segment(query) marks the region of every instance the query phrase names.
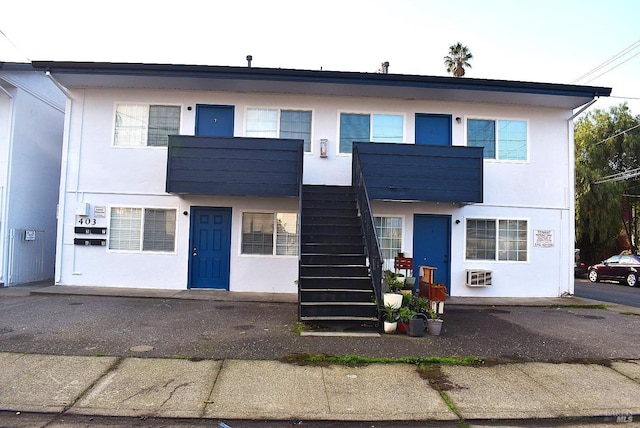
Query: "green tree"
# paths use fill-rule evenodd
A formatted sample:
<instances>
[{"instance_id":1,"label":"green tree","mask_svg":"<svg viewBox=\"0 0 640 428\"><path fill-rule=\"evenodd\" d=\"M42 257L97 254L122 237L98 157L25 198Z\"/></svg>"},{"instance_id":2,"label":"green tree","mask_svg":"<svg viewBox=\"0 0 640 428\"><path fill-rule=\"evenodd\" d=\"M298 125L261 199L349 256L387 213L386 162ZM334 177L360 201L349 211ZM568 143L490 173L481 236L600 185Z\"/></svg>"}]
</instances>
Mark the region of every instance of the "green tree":
<instances>
[{"instance_id":1,"label":"green tree","mask_svg":"<svg viewBox=\"0 0 640 428\"><path fill-rule=\"evenodd\" d=\"M449 47L449 55L444 57L444 62L447 68L447 73L452 73L454 77L461 77L465 75L465 67L471 68L469 61L474 57L468 48L459 42Z\"/></svg>"},{"instance_id":2,"label":"green tree","mask_svg":"<svg viewBox=\"0 0 640 428\"><path fill-rule=\"evenodd\" d=\"M638 204L640 200L640 176L633 175L640 169L640 130L634 127L640 124L639 118L633 116L626 104L621 104L606 111L598 109L583 116L576 122L574 130L575 142L576 186L576 244L581 250L582 256L588 261L600 260L628 245L635 254L639 241L638 230ZM627 244L619 244L621 235L626 238Z\"/></svg>"}]
</instances>

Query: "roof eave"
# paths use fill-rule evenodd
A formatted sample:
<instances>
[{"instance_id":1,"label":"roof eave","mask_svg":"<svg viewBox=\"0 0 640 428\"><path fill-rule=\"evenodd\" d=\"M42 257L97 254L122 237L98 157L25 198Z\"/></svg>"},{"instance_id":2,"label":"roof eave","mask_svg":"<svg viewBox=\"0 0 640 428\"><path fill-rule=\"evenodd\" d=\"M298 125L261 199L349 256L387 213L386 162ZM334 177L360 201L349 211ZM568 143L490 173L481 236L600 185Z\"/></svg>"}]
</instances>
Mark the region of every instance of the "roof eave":
<instances>
[{"instance_id":1,"label":"roof eave","mask_svg":"<svg viewBox=\"0 0 640 428\"><path fill-rule=\"evenodd\" d=\"M342 91L345 95L377 96L409 98L409 91L424 92L422 96L416 94L418 99L431 98L433 94L448 92L519 94L526 95L548 96L547 104L554 105L554 100L565 99L556 106L576 108L594 98L609 96L612 88L589 86L483 79L372 73L220 66L125 63L99 63L77 62L36 61L32 65L35 70L48 71L60 78L67 87L133 87L159 89L180 85L185 89L223 90L221 86L234 90L266 92L296 93L289 83L294 83L306 88L306 93L324 94L330 92L328 86L335 85L352 90ZM285 83L279 89L278 83ZM356 86L363 89L355 91Z\"/></svg>"}]
</instances>

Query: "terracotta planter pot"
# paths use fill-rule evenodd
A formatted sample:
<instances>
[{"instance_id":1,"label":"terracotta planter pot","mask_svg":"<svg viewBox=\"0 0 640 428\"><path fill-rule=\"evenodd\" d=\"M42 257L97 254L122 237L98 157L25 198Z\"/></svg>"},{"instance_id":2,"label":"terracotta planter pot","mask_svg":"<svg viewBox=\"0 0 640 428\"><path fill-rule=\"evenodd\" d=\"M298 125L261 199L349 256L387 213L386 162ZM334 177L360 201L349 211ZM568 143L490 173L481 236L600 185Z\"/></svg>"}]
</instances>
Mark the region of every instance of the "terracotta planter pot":
<instances>
[{"instance_id":1,"label":"terracotta planter pot","mask_svg":"<svg viewBox=\"0 0 640 428\"><path fill-rule=\"evenodd\" d=\"M404 323L406 322L399 321L397 326L398 330L400 333L409 334L410 325L409 322Z\"/></svg>"}]
</instances>

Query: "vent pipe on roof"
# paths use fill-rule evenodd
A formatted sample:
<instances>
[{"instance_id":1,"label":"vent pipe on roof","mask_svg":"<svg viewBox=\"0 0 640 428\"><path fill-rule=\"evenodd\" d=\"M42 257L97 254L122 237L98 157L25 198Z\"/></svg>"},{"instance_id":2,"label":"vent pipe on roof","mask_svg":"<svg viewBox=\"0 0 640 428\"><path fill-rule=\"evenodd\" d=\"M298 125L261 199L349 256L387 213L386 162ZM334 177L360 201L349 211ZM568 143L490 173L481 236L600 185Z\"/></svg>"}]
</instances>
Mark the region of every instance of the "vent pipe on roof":
<instances>
[{"instance_id":1,"label":"vent pipe on roof","mask_svg":"<svg viewBox=\"0 0 640 428\"><path fill-rule=\"evenodd\" d=\"M253 55L247 55L246 58L248 64L248 68L251 68L252 56Z\"/></svg>"},{"instance_id":2,"label":"vent pipe on roof","mask_svg":"<svg viewBox=\"0 0 640 428\"><path fill-rule=\"evenodd\" d=\"M381 63L381 73L386 74L388 74L389 68L389 63L388 61Z\"/></svg>"}]
</instances>

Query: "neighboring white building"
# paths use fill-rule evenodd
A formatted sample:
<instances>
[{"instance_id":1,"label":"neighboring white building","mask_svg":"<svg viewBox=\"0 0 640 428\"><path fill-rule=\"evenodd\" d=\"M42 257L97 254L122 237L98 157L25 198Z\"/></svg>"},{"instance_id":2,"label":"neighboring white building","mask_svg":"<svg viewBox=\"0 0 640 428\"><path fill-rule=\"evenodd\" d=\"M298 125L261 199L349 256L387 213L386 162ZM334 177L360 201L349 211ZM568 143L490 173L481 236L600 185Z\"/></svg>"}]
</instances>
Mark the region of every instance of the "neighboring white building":
<instances>
[{"instance_id":1,"label":"neighboring white building","mask_svg":"<svg viewBox=\"0 0 640 428\"><path fill-rule=\"evenodd\" d=\"M303 171L303 185L352 185L353 141L371 141L377 144L356 144L386 265L399 249L415 258L415 265L436 266L436 281L447 284L451 296L557 296L573 293L574 191L573 111L600 96L609 96L610 88L461 78L253 68L134 64L36 62L33 67L49 75L69 92L61 177L56 274L56 284L176 289L219 288L232 291L296 293L306 262L298 256L298 224L301 203L297 175ZM466 284L469 271L492 271L491 286L473 287Z\"/></svg>"},{"instance_id":2,"label":"neighboring white building","mask_svg":"<svg viewBox=\"0 0 640 428\"><path fill-rule=\"evenodd\" d=\"M0 287L49 279L53 279L56 241L56 211L58 199L63 133L65 99L59 89L41 73L34 71L30 64L0 63Z\"/></svg>"}]
</instances>

